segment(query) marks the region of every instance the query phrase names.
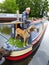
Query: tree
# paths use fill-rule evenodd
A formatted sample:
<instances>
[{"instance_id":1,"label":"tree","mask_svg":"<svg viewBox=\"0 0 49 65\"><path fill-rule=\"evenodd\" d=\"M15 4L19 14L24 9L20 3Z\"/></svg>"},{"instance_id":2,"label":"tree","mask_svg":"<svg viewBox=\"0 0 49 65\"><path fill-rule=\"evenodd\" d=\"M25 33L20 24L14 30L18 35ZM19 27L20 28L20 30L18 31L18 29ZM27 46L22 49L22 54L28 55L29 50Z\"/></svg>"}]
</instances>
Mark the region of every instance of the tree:
<instances>
[{"instance_id":1,"label":"tree","mask_svg":"<svg viewBox=\"0 0 49 65\"><path fill-rule=\"evenodd\" d=\"M46 13L48 10L48 1L46 0L19 0L15 3L19 4L19 9L21 14L23 11L24 11L26 7L30 7L31 9L30 17L31 16L36 17L42 17L45 11Z\"/></svg>"},{"instance_id":2,"label":"tree","mask_svg":"<svg viewBox=\"0 0 49 65\"><path fill-rule=\"evenodd\" d=\"M18 6L18 4L16 4L16 0L5 0L2 5L2 7L0 7L2 10L6 10L3 12L10 13L16 13L16 10L19 9Z\"/></svg>"},{"instance_id":3,"label":"tree","mask_svg":"<svg viewBox=\"0 0 49 65\"><path fill-rule=\"evenodd\" d=\"M45 0L44 2L43 0L42 11L42 15L47 15L48 9L48 5L49 7L48 2L49 1Z\"/></svg>"},{"instance_id":4,"label":"tree","mask_svg":"<svg viewBox=\"0 0 49 65\"><path fill-rule=\"evenodd\" d=\"M6 0L1 4L0 5L0 10L1 8L2 12L9 13L16 13L16 11L18 8L21 14L25 9L26 7L30 7L31 9L30 16L33 17L41 17L45 14L47 14L48 8L48 1L46 0Z\"/></svg>"},{"instance_id":5,"label":"tree","mask_svg":"<svg viewBox=\"0 0 49 65\"><path fill-rule=\"evenodd\" d=\"M31 6L29 5L30 1L28 0L19 0L15 3L19 5L20 14L21 13L24 11L26 7Z\"/></svg>"}]
</instances>

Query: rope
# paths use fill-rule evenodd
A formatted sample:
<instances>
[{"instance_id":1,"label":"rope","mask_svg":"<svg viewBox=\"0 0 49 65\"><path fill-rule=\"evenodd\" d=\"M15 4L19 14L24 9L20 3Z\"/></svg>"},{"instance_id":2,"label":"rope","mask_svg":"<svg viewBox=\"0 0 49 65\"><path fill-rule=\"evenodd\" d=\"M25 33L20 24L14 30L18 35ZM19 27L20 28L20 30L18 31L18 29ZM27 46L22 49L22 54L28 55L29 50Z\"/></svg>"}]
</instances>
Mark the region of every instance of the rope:
<instances>
[{"instance_id":1,"label":"rope","mask_svg":"<svg viewBox=\"0 0 49 65\"><path fill-rule=\"evenodd\" d=\"M0 33L0 35L6 39L7 40L8 40L5 36Z\"/></svg>"},{"instance_id":2,"label":"rope","mask_svg":"<svg viewBox=\"0 0 49 65\"><path fill-rule=\"evenodd\" d=\"M8 42L8 41L11 37L8 39L3 35L0 33L0 37L1 36L7 40L5 43Z\"/></svg>"}]
</instances>

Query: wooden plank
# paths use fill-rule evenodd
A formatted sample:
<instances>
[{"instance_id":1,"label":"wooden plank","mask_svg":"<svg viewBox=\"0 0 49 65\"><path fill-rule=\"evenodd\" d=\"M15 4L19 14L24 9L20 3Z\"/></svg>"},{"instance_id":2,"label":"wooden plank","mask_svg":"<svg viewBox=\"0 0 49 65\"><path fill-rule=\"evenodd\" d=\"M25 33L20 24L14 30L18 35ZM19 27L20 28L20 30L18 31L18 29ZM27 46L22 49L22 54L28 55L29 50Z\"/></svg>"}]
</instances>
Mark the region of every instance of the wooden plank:
<instances>
[{"instance_id":1,"label":"wooden plank","mask_svg":"<svg viewBox=\"0 0 49 65\"><path fill-rule=\"evenodd\" d=\"M4 22L0 23L0 24L4 24L2 25L7 24L7 25L10 24L20 24L25 22L18 21L14 21L12 22Z\"/></svg>"}]
</instances>

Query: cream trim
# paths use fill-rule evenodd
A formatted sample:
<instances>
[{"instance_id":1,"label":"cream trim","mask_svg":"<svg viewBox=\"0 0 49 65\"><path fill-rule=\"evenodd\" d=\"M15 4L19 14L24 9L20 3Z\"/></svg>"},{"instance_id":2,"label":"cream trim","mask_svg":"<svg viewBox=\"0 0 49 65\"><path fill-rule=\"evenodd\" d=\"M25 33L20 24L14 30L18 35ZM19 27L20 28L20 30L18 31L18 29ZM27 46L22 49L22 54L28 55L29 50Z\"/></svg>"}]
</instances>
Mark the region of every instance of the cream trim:
<instances>
[{"instance_id":1,"label":"cream trim","mask_svg":"<svg viewBox=\"0 0 49 65\"><path fill-rule=\"evenodd\" d=\"M32 47L19 51L13 51L10 56L19 56L27 53L32 50Z\"/></svg>"}]
</instances>

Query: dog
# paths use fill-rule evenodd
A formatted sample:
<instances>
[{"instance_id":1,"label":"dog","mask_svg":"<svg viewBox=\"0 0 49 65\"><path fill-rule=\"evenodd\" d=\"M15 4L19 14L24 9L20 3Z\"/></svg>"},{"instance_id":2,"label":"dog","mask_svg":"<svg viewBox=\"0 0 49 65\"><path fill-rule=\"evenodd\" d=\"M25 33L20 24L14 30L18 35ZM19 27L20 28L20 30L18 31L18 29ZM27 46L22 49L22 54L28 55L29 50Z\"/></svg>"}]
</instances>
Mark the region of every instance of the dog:
<instances>
[{"instance_id":1,"label":"dog","mask_svg":"<svg viewBox=\"0 0 49 65\"><path fill-rule=\"evenodd\" d=\"M10 55L11 53L11 51L9 51L5 50L2 46L2 48L0 48L0 59L1 61L2 57L5 57Z\"/></svg>"},{"instance_id":2,"label":"dog","mask_svg":"<svg viewBox=\"0 0 49 65\"><path fill-rule=\"evenodd\" d=\"M32 25L33 26L28 27L27 29L23 30L19 28L16 29L16 37L15 35L16 39L18 35L22 37L24 42L23 45L25 47L27 39L30 37L30 32L34 31L36 28L36 27ZM27 45L28 45L28 44L27 43Z\"/></svg>"}]
</instances>

